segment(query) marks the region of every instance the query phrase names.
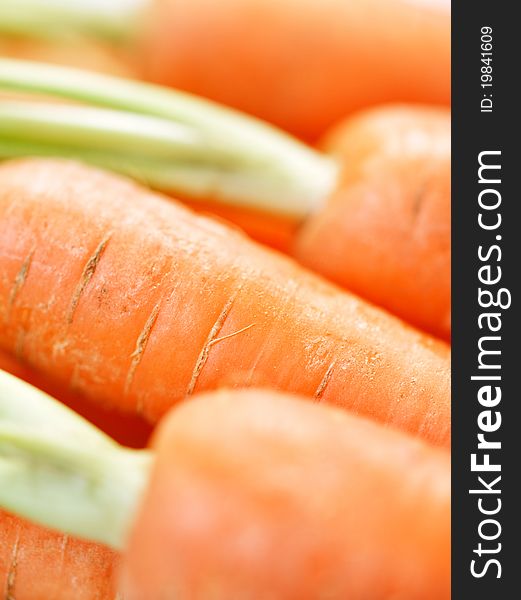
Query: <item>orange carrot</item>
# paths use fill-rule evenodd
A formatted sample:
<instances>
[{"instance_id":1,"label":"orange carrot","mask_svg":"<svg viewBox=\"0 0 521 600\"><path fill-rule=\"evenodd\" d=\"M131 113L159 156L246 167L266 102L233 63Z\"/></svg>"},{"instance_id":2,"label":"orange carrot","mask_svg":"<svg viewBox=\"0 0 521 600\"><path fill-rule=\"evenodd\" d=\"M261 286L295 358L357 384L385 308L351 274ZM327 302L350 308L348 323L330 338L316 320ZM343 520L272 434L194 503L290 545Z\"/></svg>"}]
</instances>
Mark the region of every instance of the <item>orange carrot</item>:
<instances>
[{"instance_id":1,"label":"orange carrot","mask_svg":"<svg viewBox=\"0 0 521 600\"><path fill-rule=\"evenodd\" d=\"M0 369L5 371L25 381L58 399L67 406L87 419L119 443L129 447L142 448L146 446L151 433L151 426L138 416L122 414L114 410L110 410L98 405L74 390L66 389L64 385L51 380L44 374L39 372L18 360L0 349Z\"/></svg>"},{"instance_id":2,"label":"orange carrot","mask_svg":"<svg viewBox=\"0 0 521 600\"><path fill-rule=\"evenodd\" d=\"M329 408L307 404L285 395L256 391L208 393L172 412L161 426L154 443L158 458L128 546L125 595L128 600L161 597L230 599L235 598L261 598L355 600L402 598L442 600L450 597L450 459L448 453L428 447L397 432L385 431L381 426Z\"/></svg>"},{"instance_id":3,"label":"orange carrot","mask_svg":"<svg viewBox=\"0 0 521 600\"><path fill-rule=\"evenodd\" d=\"M416 326L446 340L450 339L450 262L451 209L450 196L451 173L450 138L450 113L446 110L408 106L391 106L363 112L333 131L324 144L327 150L339 157L343 166L342 181L323 209L308 218L297 237L293 253L302 263L344 287L381 306Z\"/></svg>"},{"instance_id":4,"label":"orange carrot","mask_svg":"<svg viewBox=\"0 0 521 600\"><path fill-rule=\"evenodd\" d=\"M115 596L119 558L116 552L98 543L83 541L67 535L46 529L0 510L0 595L7 600L91 600L114 600Z\"/></svg>"},{"instance_id":5,"label":"orange carrot","mask_svg":"<svg viewBox=\"0 0 521 600\"><path fill-rule=\"evenodd\" d=\"M309 140L317 139L329 127L354 110L388 101L418 101L448 105L450 100L450 0L134 0L133 2L113 0L101 8L98 3L49 2L49 0L4 0L0 6L0 32L32 38L44 38L60 48L61 42L77 41L78 34L111 43L120 52L121 46L146 78L203 95L272 122ZM62 42L58 59L69 61Z\"/></svg>"},{"instance_id":6,"label":"orange carrot","mask_svg":"<svg viewBox=\"0 0 521 600\"><path fill-rule=\"evenodd\" d=\"M446 445L450 437L450 369L448 348L375 308L317 278L289 260L252 243L241 234L192 213L121 178L68 162L28 160L3 164L0 169L0 346L21 356L29 364L109 406L144 416L153 423L173 404L196 391L228 386L263 386L299 393L325 403L334 403Z\"/></svg>"},{"instance_id":7,"label":"orange carrot","mask_svg":"<svg viewBox=\"0 0 521 600\"><path fill-rule=\"evenodd\" d=\"M446 0L322 0L229 0L218 2L211 0L155 0L151 8L141 50L145 78L198 94L260 117L308 140L315 140L330 127L348 114L363 107L391 101L410 101L448 104L450 100L450 3Z\"/></svg>"},{"instance_id":8,"label":"orange carrot","mask_svg":"<svg viewBox=\"0 0 521 600\"><path fill-rule=\"evenodd\" d=\"M450 597L450 454L395 431L331 407L309 404L301 398L263 390L208 392L172 411L160 426L150 453L122 448L52 400L4 374L0 380L0 453L8 469L0 470L0 503L38 522L125 549L122 590L126 599L254 598L360 600L398 597L419 600L443 600ZM12 455L14 450L27 458L23 465Z\"/></svg>"},{"instance_id":9,"label":"orange carrot","mask_svg":"<svg viewBox=\"0 0 521 600\"><path fill-rule=\"evenodd\" d=\"M413 156L448 156L450 151L451 112L449 108L409 103L405 104L391 103L360 111L332 127L319 142L320 149L333 156L341 164L340 181L337 187L343 187L365 176L375 168L374 163L383 156L395 156L402 152L404 161Z\"/></svg>"}]
</instances>

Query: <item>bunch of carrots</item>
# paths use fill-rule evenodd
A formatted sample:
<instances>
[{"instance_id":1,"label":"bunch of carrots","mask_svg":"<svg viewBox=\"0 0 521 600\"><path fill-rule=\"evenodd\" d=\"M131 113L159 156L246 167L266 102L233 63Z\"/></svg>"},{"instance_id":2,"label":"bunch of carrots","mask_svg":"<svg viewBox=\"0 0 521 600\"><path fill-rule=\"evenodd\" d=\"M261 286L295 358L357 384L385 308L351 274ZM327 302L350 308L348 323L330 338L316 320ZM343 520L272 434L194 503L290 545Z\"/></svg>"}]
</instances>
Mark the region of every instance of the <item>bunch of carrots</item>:
<instances>
[{"instance_id":1,"label":"bunch of carrots","mask_svg":"<svg viewBox=\"0 0 521 600\"><path fill-rule=\"evenodd\" d=\"M253 0L118 0L112 3L53 0L7 0L0 4L0 591L8 600L238 600L385 600L442 600L450 596L450 10L445 0L288 0L284 2Z\"/></svg>"}]
</instances>

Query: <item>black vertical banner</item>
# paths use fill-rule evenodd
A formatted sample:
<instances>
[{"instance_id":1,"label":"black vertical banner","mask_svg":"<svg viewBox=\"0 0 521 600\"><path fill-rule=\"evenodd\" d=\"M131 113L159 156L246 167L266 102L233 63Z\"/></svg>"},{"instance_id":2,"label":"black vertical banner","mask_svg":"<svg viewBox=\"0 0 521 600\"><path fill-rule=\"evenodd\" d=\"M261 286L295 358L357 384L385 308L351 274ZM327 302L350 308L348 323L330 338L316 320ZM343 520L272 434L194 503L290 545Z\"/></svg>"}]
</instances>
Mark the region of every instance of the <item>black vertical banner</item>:
<instances>
[{"instance_id":1,"label":"black vertical banner","mask_svg":"<svg viewBox=\"0 0 521 600\"><path fill-rule=\"evenodd\" d=\"M519 315L521 264L521 181L520 99L521 31L516 15L516 2L472 0L452 3L452 203L453 391L452 483L453 495L452 526L452 564L453 598L465 600L521 598L521 423L519 407L521 403L521 331Z\"/></svg>"}]
</instances>

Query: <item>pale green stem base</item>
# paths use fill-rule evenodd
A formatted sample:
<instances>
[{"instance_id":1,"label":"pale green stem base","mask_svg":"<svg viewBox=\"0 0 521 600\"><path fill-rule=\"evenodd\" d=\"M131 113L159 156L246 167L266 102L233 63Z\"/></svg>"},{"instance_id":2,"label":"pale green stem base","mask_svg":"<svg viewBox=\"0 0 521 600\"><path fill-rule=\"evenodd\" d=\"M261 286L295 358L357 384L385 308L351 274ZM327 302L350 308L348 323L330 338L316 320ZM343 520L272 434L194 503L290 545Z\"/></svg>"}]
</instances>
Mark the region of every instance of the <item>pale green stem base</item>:
<instances>
[{"instance_id":1,"label":"pale green stem base","mask_svg":"<svg viewBox=\"0 0 521 600\"><path fill-rule=\"evenodd\" d=\"M0 504L2 508L43 525L84 538L104 543L118 549L123 548L141 498L148 483L153 455L148 451L140 451L123 448L88 422L40 390L0 370Z\"/></svg>"},{"instance_id":2,"label":"pale green stem base","mask_svg":"<svg viewBox=\"0 0 521 600\"><path fill-rule=\"evenodd\" d=\"M0 89L59 97L101 107L14 103L3 100L0 105L0 156L6 158L24 155L59 156L80 159L136 177L161 190L196 198L211 199L302 220L324 203L337 184L338 167L333 161L285 134L257 120L190 95L147 84L70 69L14 60L0 59Z\"/></svg>"}]
</instances>

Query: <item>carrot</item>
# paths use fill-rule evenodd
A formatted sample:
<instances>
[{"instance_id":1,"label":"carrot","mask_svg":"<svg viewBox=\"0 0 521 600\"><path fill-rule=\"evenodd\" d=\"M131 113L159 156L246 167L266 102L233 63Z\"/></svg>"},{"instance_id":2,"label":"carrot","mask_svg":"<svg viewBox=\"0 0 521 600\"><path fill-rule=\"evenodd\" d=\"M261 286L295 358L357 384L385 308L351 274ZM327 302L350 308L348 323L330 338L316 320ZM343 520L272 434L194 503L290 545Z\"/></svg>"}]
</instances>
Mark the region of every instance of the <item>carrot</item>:
<instances>
[{"instance_id":1,"label":"carrot","mask_svg":"<svg viewBox=\"0 0 521 600\"><path fill-rule=\"evenodd\" d=\"M123 514L123 522L95 528L93 536L125 549L123 591L128 600L148 598L273 598L302 600L326 597L333 600L401 597L423 600L450 598L450 454L371 422L325 406L315 406L296 398L268 391L240 390L205 394L171 412L159 428L154 441L155 461L144 470L135 452L107 444L92 446L87 456L74 437L61 441L53 416L44 417L55 434L47 437L24 424L23 413L0 424L0 448L5 441L29 457L37 453L46 468L60 466L60 480L40 476L32 497L27 502L25 492L35 477L32 464L17 473L14 492L0 485L0 503L15 504L21 513L56 527L82 531L84 514L96 514L103 522L109 512ZM52 499L70 494L67 520L63 512L55 509ZM39 398L38 411L42 419L48 411L50 399ZM93 464L105 465L104 472L90 471ZM77 417L63 415L62 424L73 422ZM124 455L127 466L123 479L120 466ZM141 500L128 506L127 499L138 496ZM78 493L77 478L87 483ZM13 478L4 475L1 482L11 484Z\"/></svg>"},{"instance_id":2,"label":"carrot","mask_svg":"<svg viewBox=\"0 0 521 600\"><path fill-rule=\"evenodd\" d=\"M256 239L282 250L290 251L304 263L430 333L450 339L450 111L414 105L387 106L360 113L333 131L323 144L328 154L317 153L273 128L194 97L156 87L18 61L0 60L0 86L15 91L46 94L96 104L105 108L0 103L0 128L5 133L0 156L49 155L73 157L141 179L151 186L178 196L200 210L209 210L240 225Z\"/></svg>"},{"instance_id":3,"label":"carrot","mask_svg":"<svg viewBox=\"0 0 521 600\"><path fill-rule=\"evenodd\" d=\"M156 438L157 463L128 546L126 595L131 599L168 597L168 590L177 590L180 598L230 598L249 597L303 600L324 597L335 599L370 599L396 597L440 600L450 597L450 456L358 418L273 393L244 391L204 396L170 414Z\"/></svg>"},{"instance_id":4,"label":"carrot","mask_svg":"<svg viewBox=\"0 0 521 600\"><path fill-rule=\"evenodd\" d=\"M450 3L446 0L286 0L230 0L218 2L211 0L153 0L144 34L141 53L145 78L197 94L257 116L308 140L315 140L334 124L353 111L379 103L400 101L450 104Z\"/></svg>"},{"instance_id":5,"label":"carrot","mask_svg":"<svg viewBox=\"0 0 521 600\"><path fill-rule=\"evenodd\" d=\"M27 35L53 37L77 31L100 39L125 43L132 48L136 65L144 78L201 95L260 117L308 140L316 140L327 129L354 110L390 101L424 102L448 105L450 100L450 0L225 0L144 0L80 3L46 0L4 0L0 9L0 29Z\"/></svg>"},{"instance_id":6,"label":"carrot","mask_svg":"<svg viewBox=\"0 0 521 600\"><path fill-rule=\"evenodd\" d=\"M81 32L104 40L111 39L132 46L136 67L145 78L204 96L262 118L308 140L315 140L334 124L355 110L384 102L397 101L450 104L450 4L448 0L318 0L228 0L222 3L211 0L137 0L131 3L111 2L102 12L96 3L58 3L40 0L5 0L0 8L0 29L33 36L59 37L64 32Z\"/></svg>"},{"instance_id":7,"label":"carrot","mask_svg":"<svg viewBox=\"0 0 521 600\"><path fill-rule=\"evenodd\" d=\"M320 149L332 156L341 164L340 182L336 187L342 187L350 185L377 168L375 162L383 156L395 156L401 152L404 161L413 156L424 157L449 156L450 144L451 113L449 108L409 103L391 103L363 110L336 124L326 132L319 142Z\"/></svg>"},{"instance_id":8,"label":"carrot","mask_svg":"<svg viewBox=\"0 0 521 600\"><path fill-rule=\"evenodd\" d=\"M13 356L0 349L0 369L5 371L25 381L58 399L67 406L87 419L119 443L134 448L142 448L146 446L151 433L151 426L143 420L133 415L125 415L113 410L109 410L90 400L74 390L68 389L63 385L51 380L44 374L19 361Z\"/></svg>"},{"instance_id":9,"label":"carrot","mask_svg":"<svg viewBox=\"0 0 521 600\"><path fill-rule=\"evenodd\" d=\"M448 110L409 106L390 106L363 112L337 128L324 143L327 151L338 156L343 166L342 181L323 209L312 215L305 221L296 238L294 254L302 263L342 286L383 307L416 326L446 340L450 339L451 326L450 317L451 302L450 283L451 190L450 115Z\"/></svg>"},{"instance_id":10,"label":"carrot","mask_svg":"<svg viewBox=\"0 0 521 600\"><path fill-rule=\"evenodd\" d=\"M447 346L411 329L399 321L307 272L291 261L252 243L239 233L204 218L116 176L68 162L28 160L3 164L0 171L0 347L23 358L27 363L110 407L142 416L155 423L172 405L195 392L226 386L263 386L299 393L322 403L333 403L418 434L439 445L450 443L450 366Z\"/></svg>"},{"instance_id":11,"label":"carrot","mask_svg":"<svg viewBox=\"0 0 521 600\"><path fill-rule=\"evenodd\" d=\"M82 540L38 526L0 510L0 595L7 600L94 600L114 600L116 591L119 556L115 551L101 544Z\"/></svg>"}]
</instances>

